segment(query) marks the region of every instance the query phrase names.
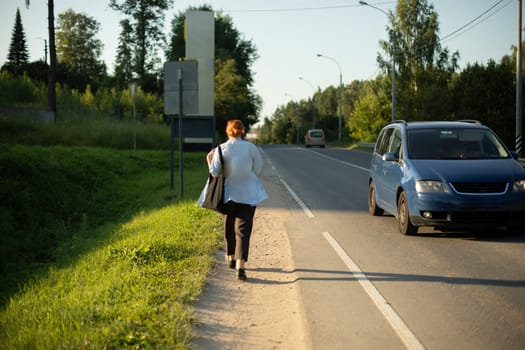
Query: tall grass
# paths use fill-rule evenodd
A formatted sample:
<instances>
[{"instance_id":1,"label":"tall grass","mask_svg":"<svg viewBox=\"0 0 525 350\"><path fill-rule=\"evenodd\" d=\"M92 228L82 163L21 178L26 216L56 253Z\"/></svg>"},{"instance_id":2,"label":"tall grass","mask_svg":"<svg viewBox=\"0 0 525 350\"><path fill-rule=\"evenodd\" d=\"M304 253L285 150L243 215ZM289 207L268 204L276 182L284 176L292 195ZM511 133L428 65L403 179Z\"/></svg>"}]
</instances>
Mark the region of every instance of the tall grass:
<instances>
[{"instance_id":1,"label":"tall grass","mask_svg":"<svg viewBox=\"0 0 525 350\"><path fill-rule=\"evenodd\" d=\"M24 133L15 124L5 124L12 139L0 145L0 298L0 349L113 349L122 348L185 349L192 337L195 320L191 306L204 288L207 273L213 268L212 254L220 247L220 218L215 214L197 207L195 202L206 178L206 168L203 153L185 153L184 201L169 186L169 152L164 150L139 151L121 150L97 147L23 145L18 142ZM99 144L93 140L101 136L97 132L89 133L87 129L101 130L96 124L79 126L74 123L56 134L64 141L78 128L90 136L80 142L73 137L63 143ZM43 144L54 144L42 125L36 125L32 131L34 140L41 138ZM175 183L179 182L176 170Z\"/></svg>"},{"instance_id":2,"label":"tall grass","mask_svg":"<svg viewBox=\"0 0 525 350\"><path fill-rule=\"evenodd\" d=\"M169 127L163 124L126 122L108 119L89 119L70 116L61 120L57 124L37 122L27 118L0 118L0 144L56 145L102 147L132 150L134 146L134 132L136 135L136 148L140 150L169 149L170 143L170 132Z\"/></svg>"}]
</instances>

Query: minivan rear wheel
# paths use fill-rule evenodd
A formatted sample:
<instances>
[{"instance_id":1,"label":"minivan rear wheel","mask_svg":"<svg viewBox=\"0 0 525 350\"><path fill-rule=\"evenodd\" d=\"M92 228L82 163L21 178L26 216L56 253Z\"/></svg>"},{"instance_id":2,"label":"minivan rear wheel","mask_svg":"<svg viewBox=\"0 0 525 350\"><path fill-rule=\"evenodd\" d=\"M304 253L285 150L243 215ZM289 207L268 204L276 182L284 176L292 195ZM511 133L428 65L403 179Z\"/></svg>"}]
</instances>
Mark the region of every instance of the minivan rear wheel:
<instances>
[{"instance_id":1,"label":"minivan rear wheel","mask_svg":"<svg viewBox=\"0 0 525 350\"><path fill-rule=\"evenodd\" d=\"M404 192L401 192L398 199L397 214L398 227L400 232L405 235L413 235L417 234L418 228L411 223L409 214L407 198Z\"/></svg>"},{"instance_id":2,"label":"minivan rear wheel","mask_svg":"<svg viewBox=\"0 0 525 350\"><path fill-rule=\"evenodd\" d=\"M370 181L369 186L368 199L368 203L369 213L374 216L380 216L384 213L383 209L377 206L376 198L375 194L375 190L374 186L373 181Z\"/></svg>"}]
</instances>

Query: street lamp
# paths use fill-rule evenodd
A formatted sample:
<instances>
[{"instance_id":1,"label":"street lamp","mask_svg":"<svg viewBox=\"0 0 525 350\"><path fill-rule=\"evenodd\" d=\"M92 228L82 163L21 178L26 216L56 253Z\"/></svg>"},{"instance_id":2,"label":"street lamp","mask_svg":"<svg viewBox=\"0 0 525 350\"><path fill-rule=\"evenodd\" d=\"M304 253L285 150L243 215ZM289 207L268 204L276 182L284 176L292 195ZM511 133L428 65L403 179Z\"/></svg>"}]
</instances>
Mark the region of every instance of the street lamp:
<instances>
[{"instance_id":1,"label":"street lamp","mask_svg":"<svg viewBox=\"0 0 525 350\"><path fill-rule=\"evenodd\" d=\"M294 103L295 116L296 120L296 144L299 145L299 117L298 108L296 103ZM289 97L293 100L295 100L295 98L291 95L287 93L284 94L284 95Z\"/></svg>"},{"instance_id":2,"label":"street lamp","mask_svg":"<svg viewBox=\"0 0 525 350\"><path fill-rule=\"evenodd\" d=\"M338 129L338 140L340 143L341 139L342 119L342 95L343 91L342 78L342 72L341 67L337 61L331 57L325 55L319 54L317 54L317 57L322 57L330 60L334 62L338 66L339 72L339 108Z\"/></svg>"},{"instance_id":3,"label":"street lamp","mask_svg":"<svg viewBox=\"0 0 525 350\"><path fill-rule=\"evenodd\" d=\"M395 48L396 42L395 35L395 31L392 31L392 69L391 67L392 73L392 114L391 118L393 122L395 119L395 57L396 53ZM359 1L359 4L373 8L383 13L388 17L390 17L388 13L382 9L372 5L364 1Z\"/></svg>"},{"instance_id":4,"label":"street lamp","mask_svg":"<svg viewBox=\"0 0 525 350\"><path fill-rule=\"evenodd\" d=\"M316 120L315 113L316 108L315 95L316 90L314 86L307 80L302 77L299 77L299 79L304 81L305 82L309 85L310 85L314 92L312 100L313 100L313 124L312 128L315 128L315 124Z\"/></svg>"}]
</instances>

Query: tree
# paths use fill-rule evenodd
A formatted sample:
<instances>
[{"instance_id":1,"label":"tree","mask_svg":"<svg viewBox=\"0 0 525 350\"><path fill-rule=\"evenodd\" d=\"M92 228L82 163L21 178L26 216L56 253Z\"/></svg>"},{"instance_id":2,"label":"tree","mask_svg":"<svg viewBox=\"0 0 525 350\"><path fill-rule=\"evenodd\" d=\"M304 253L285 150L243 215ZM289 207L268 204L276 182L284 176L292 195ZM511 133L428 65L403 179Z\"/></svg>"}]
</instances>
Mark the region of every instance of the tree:
<instances>
[{"instance_id":1,"label":"tree","mask_svg":"<svg viewBox=\"0 0 525 350\"><path fill-rule=\"evenodd\" d=\"M60 63L67 66L68 70L74 77L73 81L77 79L81 82L81 86L74 86L83 89L89 82L98 81L106 75L106 67L104 63L100 58L102 51L103 43L95 37L98 33L100 25L95 19L82 13L76 13L70 9L58 16L58 29L56 34L57 44L57 58Z\"/></svg>"},{"instance_id":2,"label":"tree","mask_svg":"<svg viewBox=\"0 0 525 350\"><path fill-rule=\"evenodd\" d=\"M347 126L351 119L352 118L355 107L357 101L360 96L361 92L365 87L368 81L353 80L350 84L345 85L343 91L343 117L345 121L344 126ZM345 130L343 130L343 135L345 135Z\"/></svg>"},{"instance_id":3,"label":"tree","mask_svg":"<svg viewBox=\"0 0 525 350\"><path fill-rule=\"evenodd\" d=\"M220 60L216 60L216 71L214 89L215 87L214 96L215 100L214 103L217 130L221 131L225 130L227 120L232 118L232 116L236 116L235 118L241 119L245 125L252 125L257 121L254 117L254 110L249 102L254 99L249 90L245 78L238 73L236 63L234 59L228 59L225 63Z\"/></svg>"},{"instance_id":4,"label":"tree","mask_svg":"<svg viewBox=\"0 0 525 350\"><path fill-rule=\"evenodd\" d=\"M132 28L128 19L123 19L120 23L122 30L119 37L119 43L117 49L115 64L115 77L118 86L122 88L130 82L133 76L134 59L133 52L133 47L134 41Z\"/></svg>"},{"instance_id":5,"label":"tree","mask_svg":"<svg viewBox=\"0 0 525 350\"><path fill-rule=\"evenodd\" d=\"M249 86L253 85L253 75L251 69L252 65L258 57L256 48L252 41L244 39L241 33L235 27L231 17L220 12L215 12L215 58L224 62L231 58L235 60L239 74L243 76ZM172 21L172 30L167 54L168 60L177 60L185 57L184 24L186 12L191 10L200 11L214 11L210 5L205 5L197 7L191 6L184 12L179 12Z\"/></svg>"},{"instance_id":6,"label":"tree","mask_svg":"<svg viewBox=\"0 0 525 350\"><path fill-rule=\"evenodd\" d=\"M231 17L220 12L216 13L215 40L215 54L217 59L224 60L231 58L235 60L239 74L244 77L248 86L253 86L253 75L251 69L252 65L258 58L257 49L251 40L244 39L242 34L235 28Z\"/></svg>"},{"instance_id":7,"label":"tree","mask_svg":"<svg viewBox=\"0 0 525 350\"><path fill-rule=\"evenodd\" d=\"M453 81L452 88L454 99L453 105L457 107L452 115L452 119L475 119L489 126L502 138L506 145L513 149L514 145L515 130L513 127L515 124L515 94L514 65L509 65L510 62L504 58L499 65L494 60L490 60L486 66L477 63L468 65Z\"/></svg>"},{"instance_id":8,"label":"tree","mask_svg":"<svg viewBox=\"0 0 525 350\"><path fill-rule=\"evenodd\" d=\"M338 115L339 93L339 87L329 86L322 92L316 93L315 100L316 98L317 116L316 127L318 127L325 130L326 138L331 139L335 136L336 139L338 135L333 135L332 136L332 131L338 130Z\"/></svg>"},{"instance_id":9,"label":"tree","mask_svg":"<svg viewBox=\"0 0 525 350\"><path fill-rule=\"evenodd\" d=\"M283 144L291 144L295 143L296 139L295 126L296 125L295 120L294 111L290 103L285 106L278 107L275 112L272 119L271 127L271 139L272 143Z\"/></svg>"},{"instance_id":10,"label":"tree","mask_svg":"<svg viewBox=\"0 0 525 350\"><path fill-rule=\"evenodd\" d=\"M397 85L396 96L398 103L398 115L404 119L413 120L433 118L428 113L439 115L448 112L439 108L450 105L443 99L430 108L427 102L435 102L434 98L438 96L446 97L447 85L458 66L459 52L450 54L448 50L441 47L439 36L439 26L438 15L435 11L433 5L429 5L427 0L399 0L396 9L396 15L390 14L389 42L381 40L380 44L388 59L378 55L378 63L385 72L391 69L392 45L395 46L397 68L398 74L396 80ZM428 89L434 90L433 94L428 94Z\"/></svg>"},{"instance_id":11,"label":"tree","mask_svg":"<svg viewBox=\"0 0 525 350\"><path fill-rule=\"evenodd\" d=\"M159 47L163 46L165 42L163 25L164 19L164 12L172 6L174 0L110 0L110 7L115 10L120 12L128 17L128 23L130 27L130 38L134 39L130 44L134 56L133 60L135 64L133 70L141 81L145 81L150 78L148 75L155 74L160 62L158 54Z\"/></svg>"},{"instance_id":12,"label":"tree","mask_svg":"<svg viewBox=\"0 0 525 350\"><path fill-rule=\"evenodd\" d=\"M256 48L251 41L243 39L241 34L234 26L231 17L220 13L215 13L215 88L216 92L215 103L215 114L217 118L217 130L223 132L227 119L234 117L242 120L247 129L258 121L258 116L261 106L261 99L252 88L253 82L252 64L258 58ZM184 24L186 12L180 12L172 19L172 28L167 55L168 60L176 61L185 57ZM189 7L188 10L213 11L210 5L205 5L198 7ZM229 83L232 89L219 90L216 86L220 86ZM231 86L232 81L242 86ZM235 74L229 78L228 74ZM233 96L240 97L235 100ZM229 100L229 103L222 103Z\"/></svg>"},{"instance_id":13,"label":"tree","mask_svg":"<svg viewBox=\"0 0 525 350\"><path fill-rule=\"evenodd\" d=\"M19 9L17 8L11 42L8 54L6 66L13 73L18 74L22 72L24 67L28 62L28 54L25 33L23 27Z\"/></svg>"},{"instance_id":14,"label":"tree","mask_svg":"<svg viewBox=\"0 0 525 350\"><path fill-rule=\"evenodd\" d=\"M309 99L305 100L295 101L290 101L285 105L278 107L273 114L271 120L265 117L264 122L260 130L259 141L265 143L296 144L297 142L302 143L307 130L312 128L313 120L313 99ZM321 95L321 91L315 95ZM331 134L335 135L335 131Z\"/></svg>"},{"instance_id":15,"label":"tree","mask_svg":"<svg viewBox=\"0 0 525 350\"><path fill-rule=\"evenodd\" d=\"M366 81L361 86L359 94L354 105L354 110L350 119L348 119L347 124L350 131L350 136L356 140L368 142L374 142L383 126L388 123L391 117L388 103L389 97L386 93L387 77L379 77L372 81Z\"/></svg>"},{"instance_id":16,"label":"tree","mask_svg":"<svg viewBox=\"0 0 525 350\"><path fill-rule=\"evenodd\" d=\"M265 117L263 123L264 124L260 127L260 131L258 140L262 143L270 144L273 143L272 138L272 133L273 121L268 118Z\"/></svg>"}]
</instances>

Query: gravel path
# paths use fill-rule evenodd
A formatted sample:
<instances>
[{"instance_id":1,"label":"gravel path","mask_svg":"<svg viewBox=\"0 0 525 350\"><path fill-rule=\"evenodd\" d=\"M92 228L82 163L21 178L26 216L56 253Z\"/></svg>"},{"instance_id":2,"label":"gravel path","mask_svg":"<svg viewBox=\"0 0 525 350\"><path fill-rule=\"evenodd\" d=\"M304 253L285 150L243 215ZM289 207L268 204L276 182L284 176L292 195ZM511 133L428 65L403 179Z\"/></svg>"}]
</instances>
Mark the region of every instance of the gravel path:
<instances>
[{"instance_id":1,"label":"gravel path","mask_svg":"<svg viewBox=\"0 0 525 350\"><path fill-rule=\"evenodd\" d=\"M246 265L247 282L236 281L234 270L228 268L224 260L224 250L217 254L217 269L209 278L207 290L195 306L200 324L197 329L199 337L191 344L194 349L281 349L300 350L311 349L302 314L302 307L287 234L284 223L289 214L289 209L282 207L289 200L279 182L271 178L263 179L270 198L257 208L251 242L250 257Z\"/></svg>"}]
</instances>

